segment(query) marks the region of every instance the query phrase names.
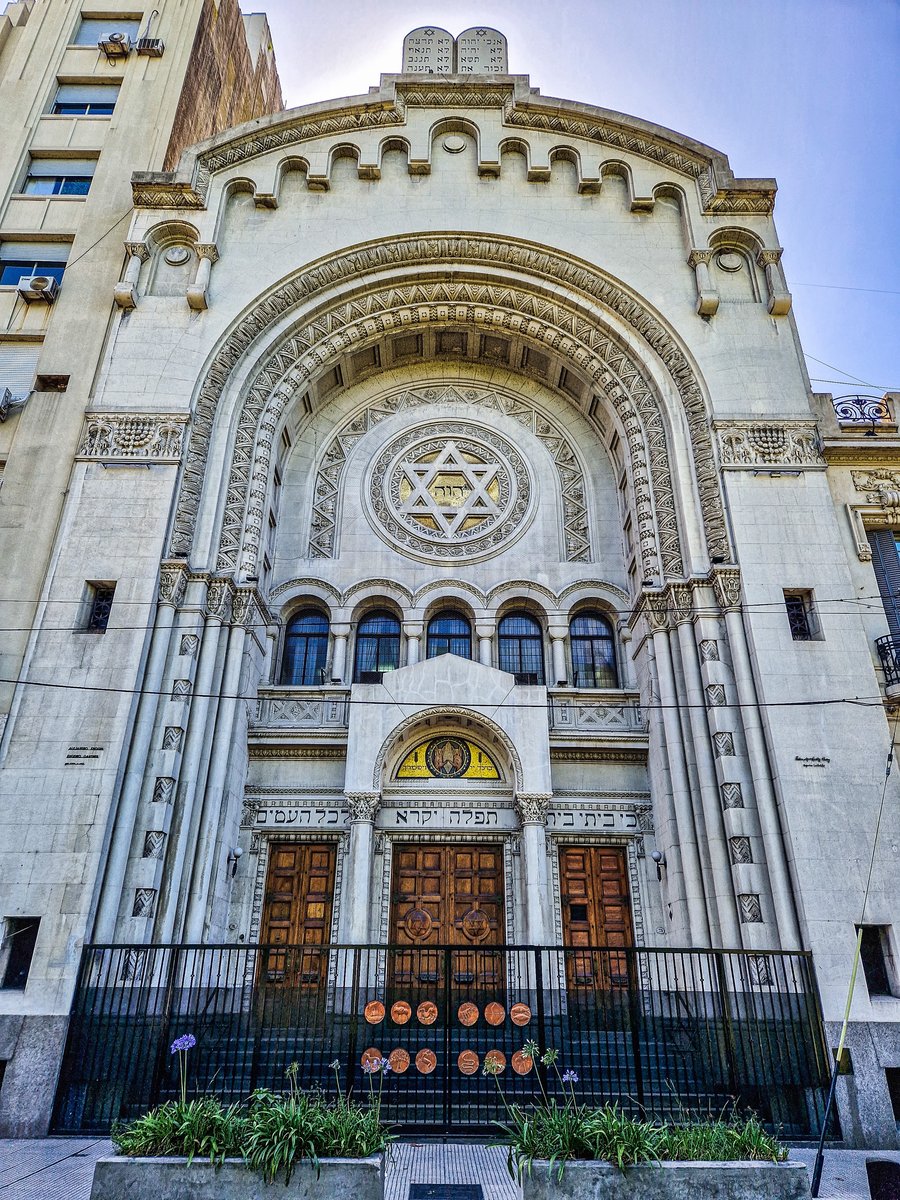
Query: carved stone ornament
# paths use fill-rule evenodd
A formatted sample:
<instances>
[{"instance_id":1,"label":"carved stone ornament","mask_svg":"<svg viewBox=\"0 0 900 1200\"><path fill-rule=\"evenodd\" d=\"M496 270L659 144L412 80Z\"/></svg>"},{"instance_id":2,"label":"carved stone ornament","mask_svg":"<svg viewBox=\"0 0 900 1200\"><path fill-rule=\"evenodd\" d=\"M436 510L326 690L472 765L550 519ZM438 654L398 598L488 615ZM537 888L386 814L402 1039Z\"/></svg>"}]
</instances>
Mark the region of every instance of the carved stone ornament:
<instances>
[{"instance_id":1,"label":"carved stone ornament","mask_svg":"<svg viewBox=\"0 0 900 1200\"><path fill-rule=\"evenodd\" d=\"M745 807L742 790L742 785L738 782L728 782L721 784L720 789L724 809L741 809Z\"/></svg>"},{"instance_id":2,"label":"carved stone ornament","mask_svg":"<svg viewBox=\"0 0 900 1200\"><path fill-rule=\"evenodd\" d=\"M718 732L713 735L714 752L716 757L727 757L735 755L735 750L733 734L729 732Z\"/></svg>"},{"instance_id":3,"label":"carved stone ornament","mask_svg":"<svg viewBox=\"0 0 900 1200\"><path fill-rule=\"evenodd\" d=\"M705 663L713 661L719 661L719 655L718 642L714 639L705 639L700 642L700 647L701 661Z\"/></svg>"},{"instance_id":4,"label":"carved stone ornament","mask_svg":"<svg viewBox=\"0 0 900 1200\"><path fill-rule=\"evenodd\" d=\"M77 454L79 460L159 462L175 463L180 461L185 439L187 416L179 414L98 413L87 415Z\"/></svg>"},{"instance_id":5,"label":"carved stone ornament","mask_svg":"<svg viewBox=\"0 0 900 1200\"><path fill-rule=\"evenodd\" d=\"M347 805L351 824L359 822L374 822L381 800L380 792L359 792L357 793L345 793L345 798Z\"/></svg>"},{"instance_id":6,"label":"carved stone ornament","mask_svg":"<svg viewBox=\"0 0 900 1200\"><path fill-rule=\"evenodd\" d=\"M671 617L667 591L658 592L644 592L643 609L651 632L664 632L669 629Z\"/></svg>"},{"instance_id":7,"label":"carved stone ornament","mask_svg":"<svg viewBox=\"0 0 900 1200\"><path fill-rule=\"evenodd\" d=\"M255 608L255 594L253 588L237 588L234 593L232 600L232 624L241 625L253 620Z\"/></svg>"},{"instance_id":8,"label":"carved stone ornament","mask_svg":"<svg viewBox=\"0 0 900 1200\"><path fill-rule=\"evenodd\" d=\"M725 613L740 610L742 593L740 571L735 568L715 568L710 575L720 609Z\"/></svg>"},{"instance_id":9,"label":"carved stone ornament","mask_svg":"<svg viewBox=\"0 0 900 1200\"><path fill-rule=\"evenodd\" d=\"M140 888L135 891L132 913L132 916L137 917L144 918L152 916L155 903L156 891L150 888Z\"/></svg>"},{"instance_id":10,"label":"carved stone ornament","mask_svg":"<svg viewBox=\"0 0 900 1200\"><path fill-rule=\"evenodd\" d=\"M900 472L887 469L850 471L855 489L863 495L868 503L889 510L900 510Z\"/></svg>"},{"instance_id":11,"label":"carved stone ornament","mask_svg":"<svg viewBox=\"0 0 900 1200\"><path fill-rule=\"evenodd\" d=\"M761 904L759 895L755 894L739 894L738 899L741 923L761 923L763 920Z\"/></svg>"},{"instance_id":12,"label":"carved stone ornament","mask_svg":"<svg viewBox=\"0 0 900 1200\"><path fill-rule=\"evenodd\" d=\"M574 362L618 413L628 442L643 567L650 573L684 574L665 427L655 390L636 361L604 331L597 307L612 309L659 355L679 391L694 448L696 477L709 553L730 558L721 492L716 474L704 394L684 353L657 319L595 267L547 248L486 235L430 236L383 239L314 263L261 299L231 332L214 359L199 392L175 518L171 553L190 553L217 406L234 370L258 336L288 310L309 305L313 296L352 277L360 281L371 271L398 270L405 264L481 263L503 274L500 280L475 283L450 279L426 284L387 282L351 300L337 298L313 320L299 318L292 335L280 341L260 363L240 413L219 552L219 569L232 569L239 563L247 574L255 573L262 522L250 519L250 510L260 508L258 497L250 495L252 479L265 492L271 460L271 434L288 404L339 355L396 329L408 329L408 321L446 321L446 303L453 303L459 320L516 331L527 328L531 340L545 341ZM557 284L554 300L535 293L526 279L537 275Z\"/></svg>"},{"instance_id":13,"label":"carved stone ornament","mask_svg":"<svg viewBox=\"0 0 900 1200\"><path fill-rule=\"evenodd\" d=\"M228 603L232 586L228 580L220 579L213 579L208 582L205 608L207 617L217 618L225 621L227 614Z\"/></svg>"},{"instance_id":14,"label":"carved stone ornament","mask_svg":"<svg viewBox=\"0 0 900 1200\"><path fill-rule=\"evenodd\" d=\"M724 685L720 684L712 684L706 686L707 703L712 707L724 706L726 702L726 694Z\"/></svg>"},{"instance_id":15,"label":"carved stone ornament","mask_svg":"<svg viewBox=\"0 0 900 1200\"><path fill-rule=\"evenodd\" d=\"M508 440L483 427L456 420L412 428L392 439L376 458L369 472L367 513L375 528L401 551L439 562L460 559L471 561L499 551L526 530L532 510L533 485L524 460Z\"/></svg>"},{"instance_id":16,"label":"carved stone ornament","mask_svg":"<svg viewBox=\"0 0 900 1200\"><path fill-rule=\"evenodd\" d=\"M675 621L679 625L691 620L693 613L693 587L689 584L673 584L670 588L671 598Z\"/></svg>"},{"instance_id":17,"label":"carved stone ornament","mask_svg":"<svg viewBox=\"0 0 900 1200\"><path fill-rule=\"evenodd\" d=\"M817 424L813 421L737 421L715 423L719 446L720 462L724 468L763 469L781 468L788 470L825 467L826 463L821 451Z\"/></svg>"},{"instance_id":18,"label":"carved stone ornament","mask_svg":"<svg viewBox=\"0 0 900 1200\"><path fill-rule=\"evenodd\" d=\"M187 584L187 570L185 564L175 564L163 562L160 569L159 594L159 602L171 605L177 609L182 602Z\"/></svg>"},{"instance_id":19,"label":"carved stone ornament","mask_svg":"<svg viewBox=\"0 0 900 1200\"><path fill-rule=\"evenodd\" d=\"M532 824L544 825L552 799L552 794L529 793L517 793L515 797L515 804L523 825Z\"/></svg>"}]
</instances>

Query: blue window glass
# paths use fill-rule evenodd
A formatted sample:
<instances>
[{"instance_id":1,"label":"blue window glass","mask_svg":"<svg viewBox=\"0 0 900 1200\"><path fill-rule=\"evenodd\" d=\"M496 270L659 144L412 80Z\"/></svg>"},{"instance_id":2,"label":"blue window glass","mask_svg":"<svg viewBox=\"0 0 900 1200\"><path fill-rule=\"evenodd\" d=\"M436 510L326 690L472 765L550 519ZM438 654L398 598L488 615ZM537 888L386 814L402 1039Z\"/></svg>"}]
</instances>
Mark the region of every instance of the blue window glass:
<instances>
[{"instance_id":1,"label":"blue window glass","mask_svg":"<svg viewBox=\"0 0 900 1200\"><path fill-rule=\"evenodd\" d=\"M360 622L357 630L355 656L354 681L359 683L364 673L382 672L398 669L400 660L400 621L389 612L379 610L368 614Z\"/></svg>"},{"instance_id":2,"label":"blue window glass","mask_svg":"<svg viewBox=\"0 0 900 1200\"><path fill-rule=\"evenodd\" d=\"M614 641L612 628L608 620L597 612L586 612L578 615L570 622L570 642L575 686L587 688L614 688L618 686Z\"/></svg>"},{"instance_id":3,"label":"blue window glass","mask_svg":"<svg viewBox=\"0 0 900 1200\"><path fill-rule=\"evenodd\" d=\"M57 262L52 263L18 260L8 260L0 262L0 285L15 285L23 278L40 275L55 278L58 283L62 280L65 264Z\"/></svg>"},{"instance_id":4,"label":"blue window glass","mask_svg":"<svg viewBox=\"0 0 900 1200\"><path fill-rule=\"evenodd\" d=\"M500 621L498 631L499 653L499 666L501 670L528 677L530 682L543 685L545 680L542 630L538 621L525 611L508 614Z\"/></svg>"},{"instance_id":5,"label":"blue window glass","mask_svg":"<svg viewBox=\"0 0 900 1200\"><path fill-rule=\"evenodd\" d=\"M429 659L447 653L451 653L467 659L471 659L472 639L470 622L461 614L453 610L438 615L429 622L427 632L426 655Z\"/></svg>"},{"instance_id":6,"label":"blue window glass","mask_svg":"<svg viewBox=\"0 0 900 1200\"><path fill-rule=\"evenodd\" d=\"M286 632L280 682L289 686L311 686L324 684L325 680L329 627L328 619L316 610L306 610L295 615L289 622Z\"/></svg>"}]
</instances>

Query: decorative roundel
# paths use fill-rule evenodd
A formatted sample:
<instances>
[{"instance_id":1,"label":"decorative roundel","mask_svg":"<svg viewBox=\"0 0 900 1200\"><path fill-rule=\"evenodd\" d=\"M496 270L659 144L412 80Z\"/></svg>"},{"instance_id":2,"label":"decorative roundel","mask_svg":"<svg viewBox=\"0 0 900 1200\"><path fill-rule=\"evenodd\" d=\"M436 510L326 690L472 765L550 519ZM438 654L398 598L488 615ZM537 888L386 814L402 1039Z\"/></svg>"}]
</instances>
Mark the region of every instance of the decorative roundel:
<instances>
[{"instance_id":1,"label":"decorative roundel","mask_svg":"<svg viewBox=\"0 0 900 1200\"><path fill-rule=\"evenodd\" d=\"M188 261L190 257L190 252L187 247L175 245L164 252L164 258L167 263L175 266L182 265Z\"/></svg>"},{"instance_id":2,"label":"decorative roundel","mask_svg":"<svg viewBox=\"0 0 900 1200\"><path fill-rule=\"evenodd\" d=\"M427 911L415 908L409 911L404 918L404 925L408 936L415 941L427 936L431 929L433 924L431 916Z\"/></svg>"},{"instance_id":3,"label":"decorative roundel","mask_svg":"<svg viewBox=\"0 0 900 1200\"><path fill-rule=\"evenodd\" d=\"M742 255L736 252L724 250L719 252L716 257L716 264L723 270L727 272L735 272L741 269L744 261Z\"/></svg>"},{"instance_id":4,"label":"decorative roundel","mask_svg":"<svg viewBox=\"0 0 900 1200\"><path fill-rule=\"evenodd\" d=\"M462 152L466 147L467 143L464 137L457 135L450 135L443 139L443 147L446 152L454 154Z\"/></svg>"},{"instance_id":5,"label":"decorative roundel","mask_svg":"<svg viewBox=\"0 0 900 1200\"><path fill-rule=\"evenodd\" d=\"M471 766L471 753L465 741L455 737L440 737L431 740L426 747L425 756L426 767L432 776L439 778L455 779L465 776Z\"/></svg>"},{"instance_id":6,"label":"decorative roundel","mask_svg":"<svg viewBox=\"0 0 900 1200\"><path fill-rule=\"evenodd\" d=\"M461 929L464 935L468 940L478 942L487 937L490 931L490 922L485 913L478 909L471 909L461 918Z\"/></svg>"},{"instance_id":7,"label":"decorative roundel","mask_svg":"<svg viewBox=\"0 0 900 1200\"><path fill-rule=\"evenodd\" d=\"M401 550L436 561L472 560L492 554L523 532L531 512L534 489L526 463L514 446L497 432L461 421L415 427L393 438L377 456L367 476L368 513L377 530Z\"/></svg>"}]
</instances>

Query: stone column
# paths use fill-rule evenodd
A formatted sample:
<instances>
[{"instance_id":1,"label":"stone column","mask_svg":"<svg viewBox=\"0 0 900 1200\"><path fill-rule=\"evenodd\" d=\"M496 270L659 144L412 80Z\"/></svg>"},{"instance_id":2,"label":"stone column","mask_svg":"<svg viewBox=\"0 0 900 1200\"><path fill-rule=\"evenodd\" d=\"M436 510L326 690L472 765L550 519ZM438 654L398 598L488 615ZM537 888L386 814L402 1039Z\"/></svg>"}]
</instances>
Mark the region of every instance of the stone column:
<instances>
[{"instance_id":1,"label":"stone column","mask_svg":"<svg viewBox=\"0 0 900 1200\"><path fill-rule=\"evenodd\" d=\"M709 266L713 252L712 250L692 249L688 259L689 266L694 267L697 291L696 311L699 315L709 317L715 314L719 305L719 296L711 281Z\"/></svg>"},{"instance_id":2,"label":"stone column","mask_svg":"<svg viewBox=\"0 0 900 1200\"><path fill-rule=\"evenodd\" d=\"M191 887L186 908L184 940L190 943L204 941L208 908L218 875L225 864L220 860L224 851L220 834L225 823L224 798L228 764L232 746L232 732L239 702L238 693L246 643L245 621L253 608L253 590L241 589L235 595L232 605L232 623L229 631L221 687L221 694L213 738L211 756L196 843Z\"/></svg>"},{"instance_id":3,"label":"stone column","mask_svg":"<svg viewBox=\"0 0 900 1200\"><path fill-rule=\"evenodd\" d=\"M550 888L547 867L547 848L545 822L552 795L543 793L518 793L514 799L522 824L522 858L524 873L526 932L527 943L534 945L548 945L552 943L552 922L550 910Z\"/></svg>"},{"instance_id":4,"label":"stone column","mask_svg":"<svg viewBox=\"0 0 900 1200\"><path fill-rule=\"evenodd\" d=\"M373 863L374 855L374 823L381 797L379 792L354 792L345 794L350 820L349 843L341 902L340 925L342 942L357 945L371 942L370 914L372 902Z\"/></svg>"},{"instance_id":5,"label":"stone column","mask_svg":"<svg viewBox=\"0 0 900 1200\"><path fill-rule=\"evenodd\" d=\"M691 794L678 711L678 704L668 630L669 626L668 599L665 593L647 593L645 611L651 628L656 661L666 749L683 875L688 927L692 945L707 947L710 943L710 934Z\"/></svg>"},{"instance_id":6,"label":"stone column","mask_svg":"<svg viewBox=\"0 0 900 1200\"><path fill-rule=\"evenodd\" d=\"M208 291L212 265L218 260L218 250L214 244L197 244L195 248L199 258L198 268L194 283L187 288L186 297L190 308L196 311L205 311L208 307Z\"/></svg>"},{"instance_id":7,"label":"stone column","mask_svg":"<svg viewBox=\"0 0 900 1200\"><path fill-rule=\"evenodd\" d=\"M493 653L492 655L494 627L493 623L487 624L476 623L476 634L478 641L478 660L480 664L489 667L493 665Z\"/></svg>"},{"instance_id":8,"label":"stone column","mask_svg":"<svg viewBox=\"0 0 900 1200\"><path fill-rule=\"evenodd\" d=\"M414 665L420 661L421 643L424 631L421 622L404 622L403 627L406 638L406 655L404 665L409 666Z\"/></svg>"},{"instance_id":9,"label":"stone column","mask_svg":"<svg viewBox=\"0 0 900 1200\"><path fill-rule=\"evenodd\" d=\"M782 248L760 250L757 256L757 263L764 269L768 293L767 311L773 316L780 316L785 315L790 311L792 303L792 296L786 289L780 267L780 261L782 254Z\"/></svg>"},{"instance_id":10,"label":"stone column","mask_svg":"<svg viewBox=\"0 0 900 1200\"><path fill-rule=\"evenodd\" d=\"M137 288L142 264L149 259L149 250L144 242L125 242L125 248L129 258L122 279L114 288L114 300L117 306L126 310L135 309L137 300Z\"/></svg>"},{"instance_id":11,"label":"stone column","mask_svg":"<svg viewBox=\"0 0 900 1200\"><path fill-rule=\"evenodd\" d=\"M115 811L115 819L92 937L94 941L107 942L115 940L115 928L136 821L146 766L162 692L165 669L176 611L183 600L187 581L187 567L180 563L165 562L161 565L157 616L148 655L124 778Z\"/></svg>"},{"instance_id":12,"label":"stone column","mask_svg":"<svg viewBox=\"0 0 900 1200\"><path fill-rule=\"evenodd\" d=\"M333 648L331 674L331 682L337 684L343 683L345 677L348 642L350 631L350 624L332 624Z\"/></svg>"},{"instance_id":13,"label":"stone column","mask_svg":"<svg viewBox=\"0 0 900 1200\"><path fill-rule=\"evenodd\" d=\"M567 627L550 626L549 631L551 642L551 658L553 678L550 686L567 686L569 681L566 663L565 643L568 632Z\"/></svg>"}]
</instances>

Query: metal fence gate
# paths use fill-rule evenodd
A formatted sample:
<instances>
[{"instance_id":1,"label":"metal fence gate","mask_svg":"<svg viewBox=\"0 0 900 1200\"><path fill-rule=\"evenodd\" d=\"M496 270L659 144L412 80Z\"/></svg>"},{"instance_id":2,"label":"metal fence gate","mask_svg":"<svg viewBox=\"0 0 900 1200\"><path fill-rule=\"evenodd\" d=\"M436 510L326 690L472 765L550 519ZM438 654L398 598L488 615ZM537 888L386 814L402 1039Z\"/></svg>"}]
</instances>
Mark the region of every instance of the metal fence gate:
<instances>
[{"instance_id":1,"label":"metal fence gate","mask_svg":"<svg viewBox=\"0 0 900 1200\"><path fill-rule=\"evenodd\" d=\"M509 1102L527 1103L539 1093L539 1076L550 1094L562 1095L559 1077L521 1054L528 1042L559 1051L558 1069L577 1073L576 1098L590 1104L615 1101L628 1110L662 1119L719 1112L733 1104L752 1109L788 1137L817 1133L828 1082L828 1057L810 956L803 952L507 947L469 948L365 946L91 946L83 954L55 1106L55 1132L102 1132L177 1094L177 1065L168 1050L175 1037L192 1032L198 1044L189 1054L189 1088L230 1102L244 1100L257 1087L284 1088L287 1068L296 1061L300 1085L365 1097L370 1080L361 1067L367 1056L386 1057L393 1068L383 1079L383 1116L399 1131L477 1133L505 1115L498 1084ZM483 1072L488 1057L499 1065L496 1078Z\"/></svg>"}]
</instances>

